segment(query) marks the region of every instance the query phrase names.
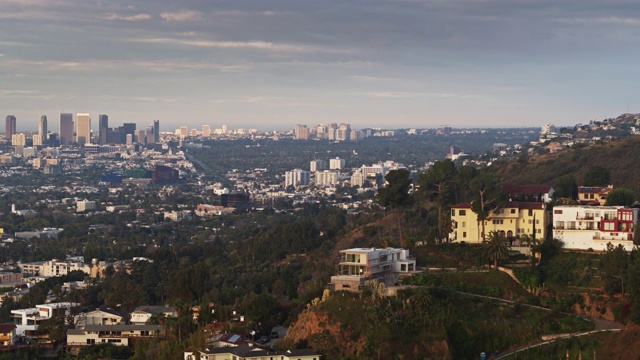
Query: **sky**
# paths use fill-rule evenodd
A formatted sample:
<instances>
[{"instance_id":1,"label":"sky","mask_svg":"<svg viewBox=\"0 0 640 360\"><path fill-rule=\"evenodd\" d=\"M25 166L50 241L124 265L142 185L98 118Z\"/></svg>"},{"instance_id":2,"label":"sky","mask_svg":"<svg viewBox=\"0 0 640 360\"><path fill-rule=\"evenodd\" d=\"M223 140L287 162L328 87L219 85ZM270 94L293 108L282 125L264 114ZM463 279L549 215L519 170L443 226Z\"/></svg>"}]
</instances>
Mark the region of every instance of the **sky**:
<instances>
[{"instance_id":1,"label":"sky","mask_svg":"<svg viewBox=\"0 0 640 360\"><path fill-rule=\"evenodd\" d=\"M291 129L295 124L350 123L352 128L377 127L389 128L482 127L526 127L544 124L572 125L640 111L640 2L616 0L323 0L232 0L164 0L132 1L110 0L0 0L0 111L17 116L17 131L36 129L40 114L48 115L50 129L57 132L60 112L91 113L93 130L97 129L98 114L109 114L110 127L133 121L143 128L159 118L162 132L184 125L195 129L206 123L215 129L226 123L230 128Z\"/></svg>"}]
</instances>

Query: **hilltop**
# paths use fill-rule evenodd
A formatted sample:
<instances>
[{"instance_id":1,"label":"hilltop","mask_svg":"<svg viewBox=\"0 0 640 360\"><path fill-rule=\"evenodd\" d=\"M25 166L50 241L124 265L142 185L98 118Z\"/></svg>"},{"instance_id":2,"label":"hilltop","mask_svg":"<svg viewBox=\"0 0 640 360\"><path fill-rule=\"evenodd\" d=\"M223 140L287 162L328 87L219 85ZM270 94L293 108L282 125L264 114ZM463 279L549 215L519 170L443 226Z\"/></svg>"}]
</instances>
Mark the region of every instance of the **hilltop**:
<instances>
[{"instance_id":1,"label":"hilltop","mask_svg":"<svg viewBox=\"0 0 640 360\"><path fill-rule=\"evenodd\" d=\"M637 165L640 161L640 154L637 150L640 146L640 137L635 136L602 144L598 144L588 147L578 147L555 153L546 154L527 158L522 157L516 160L497 162L490 166L505 183L518 184L546 184L554 186L561 177L567 175L573 176L579 185L588 167L597 165L604 167L610 171L612 184L616 187L623 187L633 190L636 194L640 194L640 184L637 180L640 176L640 169Z\"/></svg>"}]
</instances>

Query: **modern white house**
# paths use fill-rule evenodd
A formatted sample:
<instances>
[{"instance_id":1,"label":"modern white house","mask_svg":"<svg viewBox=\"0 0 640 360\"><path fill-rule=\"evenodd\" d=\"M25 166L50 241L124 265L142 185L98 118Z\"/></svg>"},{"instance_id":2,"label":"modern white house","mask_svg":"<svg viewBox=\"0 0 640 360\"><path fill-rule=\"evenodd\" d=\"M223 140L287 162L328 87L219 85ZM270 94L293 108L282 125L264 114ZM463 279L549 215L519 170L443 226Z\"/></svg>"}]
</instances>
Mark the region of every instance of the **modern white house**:
<instances>
[{"instance_id":1,"label":"modern white house","mask_svg":"<svg viewBox=\"0 0 640 360\"><path fill-rule=\"evenodd\" d=\"M84 313L79 314L74 317L74 321L77 328L83 328L87 326L94 325L119 325L124 324L123 316L110 309L96 309L96 310Z\"/></svg>"},{"instance_id":2,"label":"modern white house","mask_svg":"<svg viewBox=\"0 0 640 360\"><path fill-rule=\"evenodd\" d=\"M53 303L37 305L35 308L11 310L12 317L14 318L14 323L16 326L16 336L27 336L34 337L39 336L38 329L39 326L42 322L55 316L63 316L66 320L70 315L71 308L78 306L80 304L68 302L63 302L59 303Z\"/></svg>"},{"instance_id":3,"label":"modern white house","mask_svg":"<svg viewBox=\"0 0 640 360\"><path fill-rule=\"evenodd\" d=\"M554 206L553 211L553 237L564 242L564 248L585 250L592 249L598 251L606 250L608 242L615 246L622 245L627 251L631 251L634 246L633 240L635 227L638 220L638 209L619 206L564 205L566 206Z\"/></svg>"},{"instance_id":4,"label":"modern white house","mask_svg":"<svg viewBox=\"0 0 640 360\"><path fill-rule=\"evenodd\" d=\"M154 315L161 314L165 317L176 317L177 313L175 309L171 307L159 306L140 306L135 309L130 315L130 320L131 324L135 324L139 325L146 324L149 319Z\"/></svg>"},{"instance_id":5,"label":"modern white house","mask_svg":"<svg viewBox=\"0 0 640 360\"><path fill-rule=\"evenodd\" d=\"M340 251L340 261L338 267L338 274L331 277L331 284L335 290L360 291L367 280L372 280L381 282L388 286L392 286L396 284L398 277L402 274L411 274L416 272L416 261L414 257L409 256L409 250L396 248L386 248L382 249L370 248L354 248Z\"/></svg>"}]
</instances>

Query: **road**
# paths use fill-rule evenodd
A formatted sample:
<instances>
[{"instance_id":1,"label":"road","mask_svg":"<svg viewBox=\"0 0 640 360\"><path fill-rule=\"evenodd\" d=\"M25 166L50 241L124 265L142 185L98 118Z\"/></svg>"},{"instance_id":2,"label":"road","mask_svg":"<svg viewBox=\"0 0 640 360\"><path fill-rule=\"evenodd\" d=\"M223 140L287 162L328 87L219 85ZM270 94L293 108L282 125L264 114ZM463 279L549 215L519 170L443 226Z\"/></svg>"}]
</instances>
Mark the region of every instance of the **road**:
<instances>
[{"instance_id":1,"label":"road","mask_svg":"<svg viewBox=\"0 0 640 360\"><path fill-rule=\"evenodd\" d=\"M600 332L613 331L622 331L624 327L622 324L612 321L569 313L562 312L562 314L574 316L590 321L594 324L595 329L590 331L575 333L562 336L552 340L539 342L535 344L522 346L500 354L493 358L494 360L503 359L515 353L527 350L528 349L549 344L557 340L588 335ZM498 298L474 294L462 292L457 292L463 295L487 299L511 304L515 304L514 301ZM519 305L546 311L552 311L552 309L533 305L519 303Z\"/></svg>"}]
</instances>

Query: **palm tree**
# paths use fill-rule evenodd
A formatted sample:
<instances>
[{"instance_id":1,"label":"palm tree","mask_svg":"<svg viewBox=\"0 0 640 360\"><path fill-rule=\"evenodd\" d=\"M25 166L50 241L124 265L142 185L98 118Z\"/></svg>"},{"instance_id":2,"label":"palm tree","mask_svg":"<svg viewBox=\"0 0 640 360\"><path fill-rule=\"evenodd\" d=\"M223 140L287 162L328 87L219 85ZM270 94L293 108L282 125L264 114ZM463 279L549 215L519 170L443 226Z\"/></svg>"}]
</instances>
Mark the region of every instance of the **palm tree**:
<instances>
[{"instance_id":1,"label":"palm tree","mask_svg":"<svg viewBox=\"0 0 640 360\"><path fill-rule=\"evenodd\" d=\"M501 233L497 231L490 231L487 237L482 244L482 253L485 258L489 260L492 260L494 264L494 268L497 268L498 260L504 259L508 257L509 249L508 241L505 236Z\"/></svg>"},{"instance_id":2,"label":"palm tree","mask_svg":"<svg viewBox=\"0 0 640 360\"><path fill-rule=\"evenodd\" d=\"M535 255L537 251L537 248L540 243L540 241L533 236L531 236L527 234L524 234L520 236L520 240L522 244L526 244L530 249L530 257L532 264L535 264Z\"/></svg>"}]
</instances>

